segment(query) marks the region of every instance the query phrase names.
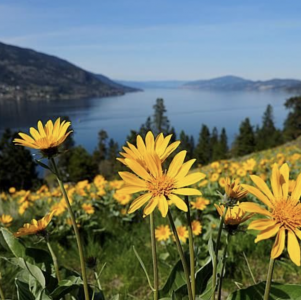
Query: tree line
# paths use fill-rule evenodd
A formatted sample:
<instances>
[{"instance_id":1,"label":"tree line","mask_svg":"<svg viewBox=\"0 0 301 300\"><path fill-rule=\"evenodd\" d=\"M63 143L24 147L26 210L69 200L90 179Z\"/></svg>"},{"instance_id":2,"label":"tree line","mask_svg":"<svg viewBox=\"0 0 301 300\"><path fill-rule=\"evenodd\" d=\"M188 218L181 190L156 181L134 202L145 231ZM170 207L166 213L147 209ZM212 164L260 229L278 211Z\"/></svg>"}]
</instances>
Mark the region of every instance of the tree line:
<instances>
[{"instance_id":1,"label":"tree line","mask_svg":"<svg viewBox=\"0 0 301 300\"><path fill-rule=\"evenodd\" d=\"M174 127L172 127L167 116L167 111L162 98L158 98L153 108L153 115L148 117L138 130L131 130L126 140L131 143L135 144L137 135L145 136L150 129L156 135L161 132L165 134L172 134L172 141L178 140L182 141L177 151L187 150L187 159L196 158L198 164L204 165L214 161L240 156L271 148L295 139L301 135L301 96L289 98L284 105L289 111L282 130L275 127L272 105L268 105L262 117L262 124L256 126L252 125L249 118L245 118L241 123L233 144L229 147L226 129L222 128L220 132L215 126L211 131L206 124L202 124L197 142L193 136L186 134L183 130L177 135ZM68 137L60 151L64 153L58 157L58 163L62 172L63 179L68 182L75 182L85 179L92 180L96 174L101 174L111 180L123 166L115 158L119 156L120 147L116 141L109 137L106 131L100 130L98 136L98 145L92 154L88 153L86 149L81 146L76 146L72 136ZM6 191L13 186L18 189L30 189L43 183L44 179L39 178L33 156L26 148L13 145L12 140L18 135L7 128L0 139L0 191Z\"/></svg>"}]
</instances>

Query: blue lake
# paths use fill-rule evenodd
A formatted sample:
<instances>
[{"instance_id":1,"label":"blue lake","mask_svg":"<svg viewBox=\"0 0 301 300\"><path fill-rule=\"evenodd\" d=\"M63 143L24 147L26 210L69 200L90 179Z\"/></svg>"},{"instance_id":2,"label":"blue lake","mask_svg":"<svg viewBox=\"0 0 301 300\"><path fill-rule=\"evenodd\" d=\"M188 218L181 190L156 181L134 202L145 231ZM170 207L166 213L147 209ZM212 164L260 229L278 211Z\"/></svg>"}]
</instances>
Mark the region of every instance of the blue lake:
<instances>
[{"instance_id":1,"label":"blue lake","mask_svg":"<svg viewBox=\"0 0 301 300\"><path fill-rule=\"evenodd\" d=\"M249 117L253 125L260 124L264 110L269 103L274 107L274 119L277 127L281 128L288 112L283 104L291 95L284 92L219 92L176 89L149 89L142 92L130 93L123 96L77 100L51 101L6 101L0 102L0 133L7 127L16 130L28 131L29 127L36 126L37 121L41 119L43 121L60 116L69 116L75 132L74 136L76 143L82 145L91 152L96 147L99 129L107 130L109 137L123 144L131 129L138 130L147 117L153 114L153 106L157 98L164 98L168 117L178 133L183 129L188 134L193 135L196 141L202 124L208 125L211 129L215 126L219 129L226 128L230 144L232 142L241 122L245 117Z\"/></svg>"}]
</instances>

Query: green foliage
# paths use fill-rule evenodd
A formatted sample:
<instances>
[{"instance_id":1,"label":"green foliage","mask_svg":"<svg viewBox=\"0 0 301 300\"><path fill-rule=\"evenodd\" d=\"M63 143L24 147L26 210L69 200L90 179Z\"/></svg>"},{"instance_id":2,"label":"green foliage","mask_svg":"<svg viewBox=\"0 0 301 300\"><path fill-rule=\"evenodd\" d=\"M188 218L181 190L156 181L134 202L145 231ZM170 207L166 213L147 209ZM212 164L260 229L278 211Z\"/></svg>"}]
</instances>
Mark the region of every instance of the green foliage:
<instances>
[{"instance_id":1,"label":"green foliage","mask_svg":"<svg viewBox=\"0 0 301 300\"><path fill-rule=\"evenodd\" d=\"M209 162L211 159L211 137L209 129L206 125L203 124L200 132L199 137L198 143L195 149L194 156L197 160L197 162L201 164L205 164Z\"/></svg>"},{"instance_id":2,"label":"green foliage","mask_svg":"<svg viewBox=\"0 0 301 300\"><path fill-rule=\"evenodd\" d=\"M297 96L299 97L292 97L285 101L285 107L290 111L284 123L283 133L286 141L290 141L297 138L297 137L301 135L301 96Z\"/></svg>"},{"instance_id":3,"label":"green foliage","mask_svg":"<svg viewBox=\"0 0 301 300\"><path fill-rule=\"evenodd\" d=\"M162 132L165 135L169 133L170 123L166 115L165 116L166 111L165 104L164 106L164 101L161 97L156 100L156 104L152 107L154 108L154 112L152 122L152 130L155 135L157 135Z\"/></svg>"},{"instance_id":4,"label":"green foliage","mask_svg":"<svg viewBox=\"0 0 301 300\"><path fill-rule=\"evenodd\" d=\"M280 299L286 300L288 299L301 300L301 285L297 285L281 284L275 282L271 284L271 288L269 296L269 300L282 300ZM265 282L261 282L257 284L249 287L245 289L241 289L236 291L227 298L227 300L246 300L263 299L265 288Z\"/></svg>"},{"instance_id":5,"label":"green foliage","mask_svg":"<svg viewBox=\"0 0 301 300\"><path fill-rule=\"evenodd\" d=\"M235 140L234 145L232 151L235 156L241 156L249 154L253 152L254 152L256 145L255 136L252 125L250 123L250 119L246 118L241 124L239 129L239 133Z\"/></svg>"},{"instance_id":6,"label":"green foliage","mask_svg":"<svg viewBox=\"0 0 301 300\"><path fill-rule=\"evenodd\" d=\"M187 155L186 156L187 160L189 160L193 158L194 150L194 140L192 136L189 136L185 134L184 130L183 129L180 133L180 134L179 138L181 142L178 148L178 151L186 150L187 151Z\"/></svg>"},{"instance_id":7,"label":"green foliage","mask_svg":"<svg viewBox=\"0 0 301 300\"><path fill-rule=\"evenodd\" d=\"M30 189L34 186L39 184L39 182L36 170L36 166L33 160L31 153L26 149L22 146L15 146L11 141L18 136L16 133L12 133L9 129L6 129L1 138L0 143L0 190L4 190L7 191L10 187L14 187L17 189Z\"/></svg>"},{"instance_id":8,"label":"green foliage","mask_svg":"<svg viewBox=\"0 0 301 300\"><path fill-rule=\"evenodd\" d=\"M272 105L268 105L265 112L264 113L262 121L262 127L257 129L256 134L256 150L259 150L257 151L268 149L276 146L281 144L283 142L282 137L281 131L277 129L276 128L274 124L273 111Z\"/></svg>"}]
</instances>

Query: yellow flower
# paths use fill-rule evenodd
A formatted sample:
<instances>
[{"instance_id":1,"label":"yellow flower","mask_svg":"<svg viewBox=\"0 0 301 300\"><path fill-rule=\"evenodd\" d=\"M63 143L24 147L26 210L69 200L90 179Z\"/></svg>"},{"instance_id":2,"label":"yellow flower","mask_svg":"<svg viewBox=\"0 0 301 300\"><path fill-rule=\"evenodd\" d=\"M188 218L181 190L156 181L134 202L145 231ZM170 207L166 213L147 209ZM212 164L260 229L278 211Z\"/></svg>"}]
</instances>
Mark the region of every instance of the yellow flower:
<instances>
[{"instance_id":1,"label":"yellow flower","mask_svg":"<svg viewBox=\"0 0 301 300\"><path fill-rule=\"evenodd\" d=\"M186 243L186 241L189 236L188 230L187 230L185 226L178 226L176 229L180 240L181 242Z\"/></svg>"},{"instance_id":2,"label":"yellow flower","mask_svg":"<svg viewBox=\"0 0 301 300\"><path fill-rule=\"evenodd\" d=\"M187 151L181 151L174 157L167 171L163 171L160 158L156 152L150 153L146 151L143 157L143 164L140 164L137 160L125 158L125 163L137 176L128 172L119 172L119 174L125 182L125 186L119 190L120 193L131 194L141 192L146 192L134 200L129 209L129 213L134 212L145 204L148 203L144 209L144 216L151 214L157 205L163 217L167 216L168 208L168 200L175 204L180 210L187 211L187 206L183 200L176 195L201 195L200 190L185 187L193 184L199 181L205 177L205 175L199 172L188 174L189 171L195 159L190 160L185 163L184 162Z\"/></svg>"},{"instance_id":3,"label":"yellow flower","mask_svg":"<svg viewBox=\"0 0 301 300\"><path fill-rule=\"evenodd\" d=\"M202 181L197 185L200 187L206 186L208 184L208 180L204 180ZM204 176L204 178L205 178L205 177Z\"/></svg>"},{"instance_id":4,"label":"yellow flower","mask_svg":"<svg viewBox=\"0 0 301 300\"><path fill-rule=\"evenodd\" d=\"M247 171L253 171L257 163L256 163L255 159L251 158L247 160L248 161L243 162L243 168Z\"/></svg>"},{"instance_id":5,"label":"yellow flower","mask_svg":"<svg viewBox=\"0 0 301 300\"><path fill-rule=\"evenodd\" d=\"M90 204L88 204L84 203L83 205L82 203L82 207L87 214L94 214L95 210L94 207Z\"/></svg>"},{"instance_id":6,"label":"yellow flower","mask_svg":"<svg viewBox=\"0 0 301 300\"><path fill-rule=\"evenodd\" d=\"M102 175L97 175L94 179L93 181L96 186L99 187L103 187L104 183L105 185L107 181L105 179Z\"/></svg>"},{"instance_id":7,"label":"yellow flower","mask_svg":"<svg viewBox=\"0 0 301 300\"><path fill-rule=\"evenodd\" d=\"M0 216L0 223L4 224L7 228L8 227L10 226L12 221L13 221L13 219L10 215L6 215L4 214Z\"/></svg>"},{"instance_id":8,"label":"yellow flower","mask_svg":"<svg viewBox=\"0 0 301 300\"><path fill-rule=\"evenodd\" d=\"M190 202L193 209L202 210L204 210L210 202L210 201L206 199L201 197L197 197L195 202L193 201Z\"/></svg>"},{"instance_id":9,"label":"yellow flower","mask_svg":"<svg viewBox=\"0 0 301 300\"><path fill-rule=\"evenodd\" d=\"M222 177L219 179L219 184L223 189L225 187L226 183L226 178Z\"/></svg>"},{"instance_id":10,"label":"yellow flower","mask_svg":"<svg viewBox=\"0 0 301 300\"><path fill-rule=\"evenodd\" d=\"M296 181L294 180L289 180L289 193L292 193L295 188L296 184Z\"/></svg>"},{"instance_id":11,"label":"yellow flower","mask_svg":"<svg viewBox=\"0 0 301 300\"><path fill-rule=\"evenodd\" d=\"M256 243L262 240L271 238L276 235L276 238L271 253L271 258L274 259L280 256L284 249L287 235L287 247L290 258L296 265L300 266L300 248L298 238L301 239L301 232L299 228L301 227L301 204L299 200L301 193L301 174L297 177L296 186L289 197L289 168L287 164L283 164L280 169L276 163L273 167L271 177L271 181L272 193L265 182L260 177L253 175L251 178L257 188L249 185L243 185L244 188L252 194L259 200L269 208L266 209L256 203L246 202L241 204L241 206L244 210L265 216L266 218L256 220L251 223L248 228L260 231L255 241Z\"/></svg>"},{"instance_id":12,"label":"yellow flower","mask_svg":"<svg viewBox=\"0 0 301 300\"><path fill-rule=\"evenodd\" d=\"M9 189L9 193L12 194L14 194L16 192L16 188L14 187L10 187Z\"/></svg>"},{"instance_id":13,"label":"yellow flower","mask_svg":"<svg viewBox=\"0 0 301 300\"><path fill-rule=\"evenodd\" d=\"M196 236L200 235L202 231L202 226L200 222L196 220L192 221L191 225L193 234Z\"/></svg>"},{"instance_id":14,"label":"yellow flower","mask_svg":"<svg viewBox=\"0 0 301 300\"><path fill-rule=\"evenodd\" d=\"M51 221L52 217L53 217L54 211L52 211L52 212L46 215L46 216L39 220L38 221L34 219L29 223L24 224L22 228L18 229L18 231L14 234L16 238L17 237L23 236L36 234L45 230L45 229Z\"/></svg>"},{"instance_id":15,"label":"yellow flower","mask_svg":"<svg viewBox=\"0 0 301 300\"><path fill-rule=\"evenodd\" d=\"M210 178L210 181L213 182L217 181L219 177L219 174L217 173L213 173Z\"/></svg>"},{"instance_id":16,"label":"yellow flower","mask_svg":"<svg viewBox=\"0 0 301 300\"><path fill-rule=\"evenodd\" d=\"M236 226L246 221L251 218L254 214L251 214L246 212L241 208L241 204L239 204L232 207L229 207L227 210L224 221L225 225ZM215 203L215 206L220 216L223 216L225 208L224 205L216 205Z\"/></svg>"},{"instance_id":17,"label":"yellow flower","mask_svg":"<svg viewBox=\"0 0 301 300\"><path fill-rule=\"evenodd\" d=\"M23 139L17 138L12 141L18 145L40 150L42 154L48 157L52 157L54 155L58 153L58 148L66 139L72 131L66 132L71 124L70 122L63 121L61 124L59 117L54 124L50 119L44 127L40 120L37 125L38 126L38 130L32 127L30 129L30 136L26 134L20 132L19 136Z\"/></svg>"},{"instance_id":18,"label":"yellow flower","mask_svg":"<svg viewBox=\"0 0 301 300\"><path fill-rule=\"evenodd\" d=\"M164 241L168 240L171 234L171 233L170 229L168 225L162 225L158 226L155 230L155 236L158 241Z\"/></svg>"},{"instance_id":19,"label":"yellow flower","mask_svg":"<svg viewBox=\"0 0 301 300\"><path fill-rule=\"evenodd\" d=\"M27 208L28 208L30 204L28 201L24 201L26 202L23 202L19 208L18 212L19 212L20 215L23 215Z\"/></svg>"},{"instance_id":20,"label":"yellow flower","mask_svg":"<svg viewBox=\"0 0 301 300\"><path fill-rule=\"evenodd\" d=\"M115 180L110 182L109 181L109 185L111 189L120 189L124 183L122 180Z\"/></svg>"},{"instance_id":21,"label":"yellow flower","mask_svg":"<svg viewBox=\"0 0 301 300\"><path fill-rule=\"evenodd\" d=\"M67 208L65 200L61 200L60 202L55 204L51 207L52 211L56 211L54 213L55 216L58 216L62 214L66 211Z\"/></svg>"},{"instance_id":22,"label":"yellow flower","mask_svg":"<svg viewBox=\"0 0 301 300\"><path fill-rule=\"evenodd\" d=\"M230 178L228 176L226 179L225 191L229 199L235 200L238 201L245 197L246 196L248 192L243 189L239 183L240 181L241 180L237 179L231 182Z\"/></svg>"},{"instance_id":23,"label":"yellow flower","mask_svg":"<svg viewBox=\"0 0 301 300\"><path fill-rule=\"evenodd\" d=\"M241 177L245 177L247 173L245 169L241 168L237 170L236 174Z\"/></svg>"},{"instance_id":24,"label":"yellow flower","mask_svg":"<svg viewBox=\"0 0 301 300\"><path fill-rule=\"evenodd\" d=\"M127 194L123 194L118 192L119 191L116 191L113 196L114 199L122 205L125 205L129 203L131 199L131 196Z\"/></svg>"},{"instance_id":25,"label":"yellow flower","mask_svg":"<svg viewBox=\"0 0 301 300\"><path fill-rule=\"evenodd\" d=\"M216 169L218 169L220 165L219 162L215 161L217 162L212 162L211 164L211 168Z\"/></svg>"},{"instance_id":26,"label":"yellow flower","mask_svg":"<svg viewBox=\"0 0 301 300\"><path fill-rule=\"evenodd\" d=\"M155 153L158 157L162 164L168 156L180 145L180 141L176 141L168 146L172 135L168 135L166 138L162 133L155 138L150 130L146 135L145 139L145 143L139 134L136 141L137 147L128 142L128 147L123 147L124 152L119 153L125 158L116 158L124 164L127 165L126 159L130 159L135 161L147 170L148 166L146 163L144 156L147 155L152 155Z\"/></svg>"},{"instance_id":27,"label":"yellow flower","mask_svg":"<svg viewBox=\"0 0 301 300\"><path fill-rule=\"evenodd\" d=\"M17 202L20 204L21 204L30 200L29 197L30 199L30 191L31 190L27 191L23 197Z\"/></svg>"}]
</instances>

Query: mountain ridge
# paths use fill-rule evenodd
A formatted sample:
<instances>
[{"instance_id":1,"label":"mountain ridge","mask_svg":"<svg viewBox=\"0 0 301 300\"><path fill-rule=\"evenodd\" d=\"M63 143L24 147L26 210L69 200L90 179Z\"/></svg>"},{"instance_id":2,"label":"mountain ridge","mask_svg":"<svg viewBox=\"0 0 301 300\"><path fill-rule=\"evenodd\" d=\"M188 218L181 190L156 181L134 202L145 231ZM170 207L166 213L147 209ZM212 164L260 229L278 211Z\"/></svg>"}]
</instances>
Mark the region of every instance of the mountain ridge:
<instances>
[{"instance_id":1,"label":"mountain ridge","mask_svg":"<svg viewBox=\"0 0 301 300\"><path fill-rule=\"evenodd\" d=\"M136 91L136 89L126 87L116 84L107 77L99 78L97 75L83 69L65 60L55 56L46 54L30 49L5 44L0 41L0 99L18 99L39 100L48 99L73 99L121 95L127 92Z\"/></svg>"}]
</instances>

